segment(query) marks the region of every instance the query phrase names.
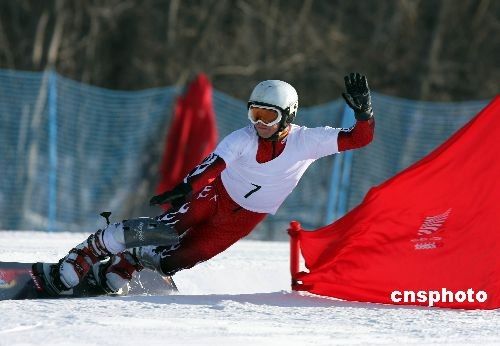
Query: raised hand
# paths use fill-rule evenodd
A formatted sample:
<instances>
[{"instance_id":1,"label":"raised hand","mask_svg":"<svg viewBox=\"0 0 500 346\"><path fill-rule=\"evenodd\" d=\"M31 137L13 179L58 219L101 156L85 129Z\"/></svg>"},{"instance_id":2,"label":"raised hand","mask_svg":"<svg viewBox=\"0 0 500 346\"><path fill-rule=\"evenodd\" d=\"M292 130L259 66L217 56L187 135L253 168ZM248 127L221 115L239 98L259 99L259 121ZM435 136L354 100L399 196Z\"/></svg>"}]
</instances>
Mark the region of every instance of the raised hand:
<instances>
[{"instance_id":1,"label":"raised hand","mask_svg":"<svg viewBox=\"0 0 500 346\"><path fill-rule=\"evenodd\" d=\"M370 91L366 77L358 73L350 73L349 76L344 76L346 91L342 95L349 107L353 109L357 120L366 120L370 119L373 115L373 110L371 104L371 98Z\"/></svg>"}]
</instances>

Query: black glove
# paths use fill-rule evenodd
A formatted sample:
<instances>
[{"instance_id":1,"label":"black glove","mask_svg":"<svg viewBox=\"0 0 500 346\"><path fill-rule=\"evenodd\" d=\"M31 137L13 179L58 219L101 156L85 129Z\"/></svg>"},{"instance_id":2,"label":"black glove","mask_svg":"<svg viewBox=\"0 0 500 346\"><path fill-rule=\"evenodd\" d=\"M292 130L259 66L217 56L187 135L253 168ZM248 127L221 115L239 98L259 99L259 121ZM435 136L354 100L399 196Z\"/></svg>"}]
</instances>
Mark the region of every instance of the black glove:
<instances>
[{"instance_id":1,"label":"black glove","mask_svg":"<svg viewBox=\"0 0 500 346\"><path fill-rule=\"evenodd\" d=\"M371 99L370 92L368 84L366 77L358 73L350 73L350 75L344 77L345 82L346 92L342 94L345 100L349 107L353 109L355 113L355 118L358 120L368 120L373 116L373 112L371 104Z\"/></svg>"},{"instance_id":2,"label":"black glove","mask_svg":"<svg viewBox=\"0 0 500 346\"><path fill-rule=\"evenodd\" d=\"M190 184L186 183L181 183L169 191L167 191L159 195L153 196L150 200L150 206L156 205L160 205L168 203L172 204L174 207L182 205L185 201L187 196L189 196L192 192L192 188Z\"/></svg>"}]
</instances>

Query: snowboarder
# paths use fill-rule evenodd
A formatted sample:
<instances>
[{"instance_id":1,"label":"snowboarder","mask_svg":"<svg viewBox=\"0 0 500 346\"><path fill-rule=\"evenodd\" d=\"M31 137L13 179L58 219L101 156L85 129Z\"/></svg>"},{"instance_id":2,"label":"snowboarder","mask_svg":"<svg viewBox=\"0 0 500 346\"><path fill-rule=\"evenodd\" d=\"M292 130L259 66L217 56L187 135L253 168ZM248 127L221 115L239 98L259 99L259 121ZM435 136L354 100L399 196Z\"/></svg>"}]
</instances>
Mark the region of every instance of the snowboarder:
<instances>
[{"instance_id":1,"label":"snowboarder","mask_svg":"<svg viewBox=\"0 0 500 346\"><path fill-rule=\"evenodd\" d=\"M56 295L75 287L91 270L105 291L115 293L128 282L136 272L146 267L166 275L172 275L180 270L190 268L217 255L248 234L269 214L274 214L285 199L292 191L310 164L322 157L340 152L365 146L372 141L374 130L374 120L369 87L365 76L352 72L345 80L346 91L343 96L349 106L355 111L356 124L349 129L326 127L309 128L292 124L298 110L298 96L296 90L288 83L277 80L267 80L258 84L251 93L248 104L248 117L251 124L232 133L223 139L211 154L188 174L181 183L171 190L151 198L150 205L159 205L170 203L171 207L167 212L154 218L138 218L111 224L95 233L74 248L57 264L44 267L47 289ZM172 233L179 241L172 242Z\"/></svg>"}]
</instances>

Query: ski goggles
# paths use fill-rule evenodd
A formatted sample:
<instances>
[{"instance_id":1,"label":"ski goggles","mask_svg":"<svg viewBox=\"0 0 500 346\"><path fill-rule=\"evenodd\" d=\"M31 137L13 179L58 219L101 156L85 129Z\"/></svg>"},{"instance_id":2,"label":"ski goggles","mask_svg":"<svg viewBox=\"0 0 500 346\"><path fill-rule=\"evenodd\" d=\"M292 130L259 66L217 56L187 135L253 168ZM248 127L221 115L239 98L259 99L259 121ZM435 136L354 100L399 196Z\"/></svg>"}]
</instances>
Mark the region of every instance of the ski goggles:
<instances>
[{"instance_id":1,"label":"ski goggles","mask_svg":"<svg viewBox=\"0 0 500 346\"><path fill-rule=\"evenodd\" d=\"M282 114L280 110L274 107L267 106L261 105L250 105L248 112L248 118L254 125L260 122L262 124L268 126L273 126L279 123L282 118Z\"/></svg>"}]
</instances>

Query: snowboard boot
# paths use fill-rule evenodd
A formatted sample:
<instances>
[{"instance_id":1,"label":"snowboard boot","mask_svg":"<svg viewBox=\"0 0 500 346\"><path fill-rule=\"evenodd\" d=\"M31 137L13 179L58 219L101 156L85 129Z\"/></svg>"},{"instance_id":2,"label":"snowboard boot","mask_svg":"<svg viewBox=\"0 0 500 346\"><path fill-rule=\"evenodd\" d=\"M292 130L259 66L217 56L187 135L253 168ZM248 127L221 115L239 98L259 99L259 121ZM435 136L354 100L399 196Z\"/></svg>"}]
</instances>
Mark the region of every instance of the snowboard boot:
<instances>
[{"instance_id":1,"label":"snowboard boot","mask_svg":"<svg viewBox=\"0 0 500 346\"><path fill-rule=\"evenodd\" d=\"M73 292L72 288L69 288L64 285L60 279L59 270L59 264L54 264L39 262L35 262L32 267L33 278L36 286L38 290L43 290L42 296L52 297L64 295L71 295Z\"/></svg>"},{"instance_id":2,"label":"snowboard boot","mask_svg":"<svg viewBox=\"0 0 500 346\"><path fill-rule=\"evenodd\" d=\"M136 257L129 252L125 251L123 252L112 256L109 261L99 263L93 266L93 272L103 290L109 294L113 294L126 293L127 289L127 285L133 278L135 274L143 269L143 267L139 262Z\"/></svg>"},{"instance_id":3,"label":"snowboard boot","mask_svg":"<svg viewBox=\"0 0 500 346\"><path fill-rule=\"evenodd\" d=\"M125 251L114 256L107 262L101 262L93 267L94 276L98 279L99 283L106 292L112 294L119 293L127 288L127 285L138 272L145 268L155 271L161 272L160 267L160 252L156 246L148 246L144 247L138 247L134 248L129 251Z\"/></svg>"},{"instance_id":4,"label":"snowboard boot","mask_svg":"<svg viewBox=\"0 0 500 346\"><path fill-rule=\"evenodd\" d=\"M86 240L69 251L68 255L61 259L56 266L58 270L51 269L50 276L53 286L62 291L70 289L77 286L95 264L111 255L111 254L106 248L103 241L103 231L99 230L95 234L91 234Z\"/></svg>"}]
</instances>

